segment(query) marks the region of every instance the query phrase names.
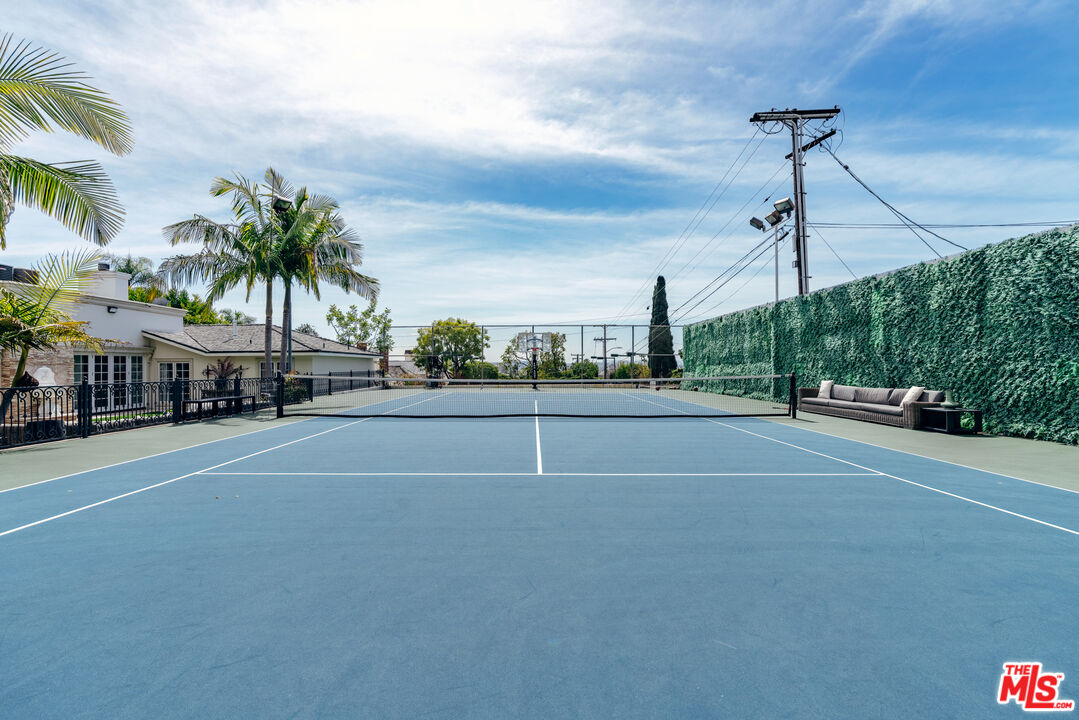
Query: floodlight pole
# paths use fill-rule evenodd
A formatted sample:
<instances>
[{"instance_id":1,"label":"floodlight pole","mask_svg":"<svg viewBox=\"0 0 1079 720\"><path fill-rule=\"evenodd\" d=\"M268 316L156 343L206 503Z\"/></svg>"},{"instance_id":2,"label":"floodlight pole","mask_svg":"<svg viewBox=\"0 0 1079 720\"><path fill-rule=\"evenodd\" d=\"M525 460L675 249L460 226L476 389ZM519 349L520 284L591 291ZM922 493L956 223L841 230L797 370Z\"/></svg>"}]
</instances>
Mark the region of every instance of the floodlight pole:
<instances>
[{"instance_id":1,"label":"floodlight pole","mask_svg":"<svg viewBox=\"0 0 1079 720\"><path fill-rule=\"evenodd\" d=\"M792 152L789 156L793 163L793 195L795 230L794 245L798 284L798 295L806 295L809 291L808 276L808 265L806 239L807 234L806 225L805 195L803 171L804 167L803 153L817 141L806 146L802 146L802 132L807 122L811 120L826 120L834 117L841 112L837 106L831 109L806 110L790 109L755 113L750 119L751 123L758 124L778 122L790 129L792 141Z\"/></svg>"}]
</instances>

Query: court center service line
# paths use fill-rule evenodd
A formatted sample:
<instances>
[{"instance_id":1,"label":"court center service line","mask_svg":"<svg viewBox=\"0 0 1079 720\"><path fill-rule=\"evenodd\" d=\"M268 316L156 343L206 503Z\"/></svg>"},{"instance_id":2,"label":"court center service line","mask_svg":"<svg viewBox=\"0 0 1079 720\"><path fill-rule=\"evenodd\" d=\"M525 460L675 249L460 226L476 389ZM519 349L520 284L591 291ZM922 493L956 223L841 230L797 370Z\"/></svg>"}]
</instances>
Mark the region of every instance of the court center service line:
<instances>
[{"instance_id":1,"label":"court center service line","mask_svg":"<svg viewBox=\"0 0 1079 720\"><path fill-rule=\"evenodd\" d=\"M541 446L538 407L538 401L534 401L535 415L536 452L537 466L537 475L543 475Z\"/></svg>"}]
</instances>

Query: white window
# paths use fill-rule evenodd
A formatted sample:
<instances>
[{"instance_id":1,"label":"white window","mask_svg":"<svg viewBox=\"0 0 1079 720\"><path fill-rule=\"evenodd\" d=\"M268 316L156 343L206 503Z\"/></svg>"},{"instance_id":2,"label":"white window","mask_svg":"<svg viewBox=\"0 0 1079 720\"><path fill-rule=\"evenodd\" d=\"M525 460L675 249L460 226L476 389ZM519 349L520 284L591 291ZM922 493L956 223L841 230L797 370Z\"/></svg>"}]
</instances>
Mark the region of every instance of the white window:
<instances>
[{"instance_id":1,"label":"white window","mask_svg":"<svg viewBox=\"0 0 1079 720\"><path fill-rule=\"evenodd\" d=\"M76 354L74 357L74 380L75 384L80 384L85 380L89 380L88 372L89 362L89 356L85 354Z\"/></svg>"},{"instance_id":2,"label":"white window","mask_svg":"<svg viewBox=\"0 0 1079 720\"><path fill-rule=\"evenodd\" d=\"M271 365L271 377L275 377L280 370L280 362L272 362ZM265 370L266 366L265 362L259 362L259 377L261 378L265 376Z\"/></svg>"},{"instance_id":3,"label":"white window","mask_svg":"<svg viewBox=\"0 0 1079 720\"><path fill-rule=\"evenodd\" d=\"M145 404L144 388L143 384L144 380L144 358L141 356L130 356L130 403L134 406L141 406Z\"/></svg>"},{"instance_id":4,"label":"white window","mask_svg":"<svg viewBox=\"0 0 1079 720\"><path fill-rule=\"evenodd\" d=\"M186 381L190 379L190 364L187 362L170 362L159 362L159 380L165 383L177 380ZM168 385L162 384L160 387L160 395L163 400L170 397L170 391ZM190 399L190 385L186 382L183 387L183 399Z\"/></svg>"},{"instance_id":5,"label":"white window","mask_svg":"<svg viewBox=\"0 0 1079 720\"><path fill-rule=\"evenodd\" d=\"M91 394L94 411L104 411L141 405L143 399L141 386L132 385L142 382L144 377L144 358L140 356L74 354L74 382L79 385L85 380L91 384Z\"/></svg>"}]
</instances>

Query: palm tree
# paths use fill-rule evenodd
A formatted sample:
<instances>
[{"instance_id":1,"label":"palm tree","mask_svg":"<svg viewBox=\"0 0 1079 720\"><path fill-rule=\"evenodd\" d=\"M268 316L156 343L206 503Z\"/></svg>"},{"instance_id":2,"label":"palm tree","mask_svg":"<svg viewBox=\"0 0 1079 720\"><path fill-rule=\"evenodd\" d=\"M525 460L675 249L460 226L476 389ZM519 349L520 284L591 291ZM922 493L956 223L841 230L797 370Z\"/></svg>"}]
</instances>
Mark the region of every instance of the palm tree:
<instances>
[{"instance_id":1,"label":"palm tree","mask_svg":"<svg viewBox=\"0 0 1079 720\"><path fill-rule=\"evenodd\" d=\"M16 203L35 208L53 217L85 239L100 245L106 245L121 228L124 214L111 181L97 162L85 161L50 164L9 154L12 145L26 138L34 129L52 133L54 126L92 141L115 155L129 154L133 145L128 118L122 109L102 91L88 84L89 76L72 69L64 57L4 34L0 39L0 250L6 248L5 229Z\"/></svg>"},{"instance_id":2,"label":"palm tree","mask_svg":"<svg viewBox=\"0 0 1079 720\"><path fill-rule=\"evenodd\" d=\"M320 300L320 282L327 282L348 292L355 292L365 299L377 297L378 281L357 271L355 267L362 263L362 246L355 231L348 227L338 213L339 205L333 198L322 195L309 195L306 188L295 191L290 183L271 169L267 171L266 182L276 200L275 215L279 232L277 253L284 290L282 359L287 368L292 370L292 285L296 284L311 292Z\"/></svg>"},{"instance_id":3,"label":"palm tree","mask_svg":"<svg viewBox=\"0 0 1079 720\"><path fill-rule=\"evenodd\" d=\"M275 250L276 227L272 207L272 197L261 193L258 185L237 174L234 181L219 177L212 184L210 194L215 197L231 194L234 223L219 223L200 215L165 227L162 232L171 245L187 242L202 243L202 251L193 255L179 255L164 259L158 270L160 275L174 283L185 284L206 280L210 282L207 300L216 301L227 291L242 284L248 300L256 284L264 284L266 291L264 353L264 378L272 377L272 288L274 279L280 276Z\"/></svg>"},{"instance_id":4,"label":"palm tree","mask_svg":"<svg viewBox=\"0 0 1079 720\"><path fill-rule=\"evenodd\" d=\"M100 353L102 340L89 334L86 329L87 323L74 320L68 312L92 283L100 255L95 252L82 252L47 256L36 268L36 283L15 285L12 289L0 289L0 350L18 355L13 384L17 384L25 372L29 352L33 349L51 349L62 344L80 344ZM5 417L15 392L13 388L5 391L0 399L0 419Z\"/></svg>"},{"instance_id":5,"label":"palm tree","mask_svg":"<svg viewBox=\"0 0 1079 720\"><path fill-rule=\"evenodd\" d=\"M130 276L128 283L129 288L141 288L145 290L142 296L150 298L141 301L146 302L151 302L158 297L162 296L164 289L161 277L154 271L153 262L149 257L134 257L130 253L126 256L121 256L106 254L103 258L108 261L114 271L125 273Z\"/></svg>"}]
</instances>

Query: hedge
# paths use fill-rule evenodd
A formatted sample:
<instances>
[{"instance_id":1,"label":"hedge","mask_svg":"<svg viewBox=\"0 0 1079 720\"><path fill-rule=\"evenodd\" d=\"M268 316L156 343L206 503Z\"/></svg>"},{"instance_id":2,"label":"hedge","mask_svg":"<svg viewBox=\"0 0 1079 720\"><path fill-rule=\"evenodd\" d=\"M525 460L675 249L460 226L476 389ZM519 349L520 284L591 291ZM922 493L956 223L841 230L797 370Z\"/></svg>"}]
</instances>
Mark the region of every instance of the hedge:
<instances>
[{"instance_id":1,"label":"hedge","mask_svg":"<svg viewBox=\"0 0 1079 720\"><path fill-rule=\"evenodd\" d=\"M986 432L1079 444L1079 225L1005 241L935 262L916 265L772 304L744 310L685 327L683 341L687 376L797 372L800 386L815 386L825 379L862 386L899 387L918 385L951 391L953 400L965 406L983 409Z\"/></svg>"}]
</instances>

